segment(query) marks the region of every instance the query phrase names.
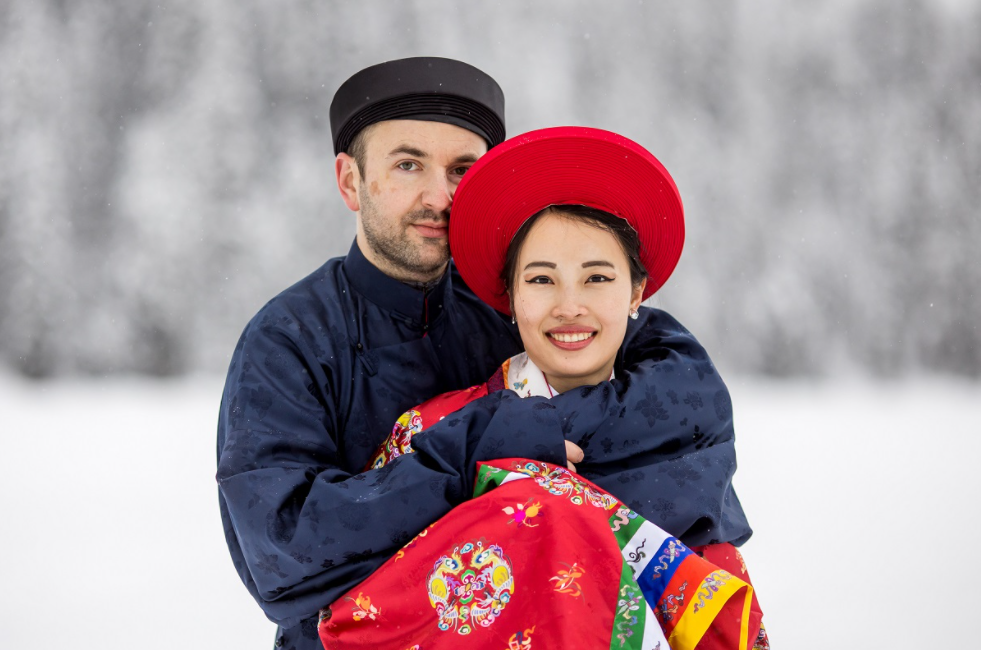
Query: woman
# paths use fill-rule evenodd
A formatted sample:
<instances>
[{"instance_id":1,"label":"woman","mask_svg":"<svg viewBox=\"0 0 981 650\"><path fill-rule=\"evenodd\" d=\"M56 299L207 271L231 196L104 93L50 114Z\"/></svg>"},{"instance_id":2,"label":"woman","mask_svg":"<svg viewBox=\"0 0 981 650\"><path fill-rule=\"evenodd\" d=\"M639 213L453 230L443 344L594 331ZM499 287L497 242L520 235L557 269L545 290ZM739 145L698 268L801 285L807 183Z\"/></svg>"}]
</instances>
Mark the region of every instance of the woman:
<instances>
[{"instance_id":1,"label":"woman","mask_svg":"<svg viewBox=\"0 0 981 650\"><path fill-rule=\"evenodd\" d=\"M758 606L737 550L729 544L713 544L701 550L714 564L642 517L605 490L563 468L516 458L482 464L473 498L428 528L365 582L322 613L320 632L325 647L457 647L463 643L485 648L580 647L745 648L755 640L765 645ZM404 414L370 466L379 468L412 451L412 439L428 426L490 392L508 389L524 397L545 397L610 381L630 318L636 318L641 301L663 285L679 258L684 231L680 199L667 171L647 151L620 136L592 129L566 127L533 132L506 142L479 161L466 176L455 197L450 241L462 276L481 299L515 320L526 351L506 361L487 383L434 398ZM533 180L519 170L548 170Z\"/></svg>"}]
</instances>

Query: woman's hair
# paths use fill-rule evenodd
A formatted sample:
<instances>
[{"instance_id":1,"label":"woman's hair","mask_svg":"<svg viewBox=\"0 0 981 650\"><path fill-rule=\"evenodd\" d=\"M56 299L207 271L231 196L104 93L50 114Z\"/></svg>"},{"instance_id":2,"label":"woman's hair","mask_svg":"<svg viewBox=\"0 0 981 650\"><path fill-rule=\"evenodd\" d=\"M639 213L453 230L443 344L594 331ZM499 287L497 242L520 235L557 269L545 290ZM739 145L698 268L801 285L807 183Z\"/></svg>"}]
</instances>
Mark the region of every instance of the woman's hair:
<instances>
[{"instance_id":1,"label":"woman's hair","mask_svg":"<svg viewBox=\"0 0 981 650\"><path fill-rule=\"evenodd\" d=\"M514 235L508 247L503 268L500 277L508 294L512 293L520 251L530 230L537 221L546 214L554 214L608 232L616 238L628 261L632 286L637 287L649 275L640 258L640 240L638 234L626 220L604 211L594 208L581 205L554 205L549 206L527 219Z\"/></svg>"}]
</instances>

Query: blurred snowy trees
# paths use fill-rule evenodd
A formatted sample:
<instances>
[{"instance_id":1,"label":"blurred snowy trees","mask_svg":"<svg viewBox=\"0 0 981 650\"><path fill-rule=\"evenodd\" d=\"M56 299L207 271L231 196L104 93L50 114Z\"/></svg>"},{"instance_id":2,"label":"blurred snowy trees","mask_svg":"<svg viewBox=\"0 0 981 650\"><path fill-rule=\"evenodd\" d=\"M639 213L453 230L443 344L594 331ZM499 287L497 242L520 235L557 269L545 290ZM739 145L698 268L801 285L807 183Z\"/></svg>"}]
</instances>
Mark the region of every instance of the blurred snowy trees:
<instances>
[{"instance_id":1,"label":"blurred snowy trees","mask_svg":"<svg viewBox=\"0 0 981 650\"><path fill-rule=\"evenodd\" d=\"M398 3L232 0L3 0L0 4L0 364L30 376L132 372L166 375L223 369L242 327L263 302L331 257L345 253L353 238L354 220L335 194L327 110L333 91L347 76L365 65L403 56L434 55L462 58L495 76L507 92L509 134L556 124L584 124L621 132L645 145L672 170L686 204L689 240L677 273L652 303L670 310L699 336L726 373L837 375L856 371L885 376L926 371L981 377L981 261L981 44L981 2L905 0L623 2L499 2L470 7L427 0Z\"/></svg>"}]
</instances>

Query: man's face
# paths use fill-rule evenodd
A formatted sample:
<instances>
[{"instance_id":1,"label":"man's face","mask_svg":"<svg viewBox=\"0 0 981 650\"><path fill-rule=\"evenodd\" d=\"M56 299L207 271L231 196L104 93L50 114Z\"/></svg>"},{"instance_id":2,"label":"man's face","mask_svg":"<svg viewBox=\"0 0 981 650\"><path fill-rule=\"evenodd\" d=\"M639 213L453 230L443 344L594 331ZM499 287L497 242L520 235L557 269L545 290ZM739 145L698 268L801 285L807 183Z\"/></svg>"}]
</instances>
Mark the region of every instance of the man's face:
<instances>
[{"instance_id":1,"label":"man's face","mask_svg":"<svg viewBox=\"0 0 981 650\"><path fill-rule=\"evenodd\" d=\"M365 162L356 188L359 204L358 243L365 256L385 273L400 280L425 282L438 278L444 271L449 259L448 224L452 199L463 176L470 167L487 149L484 139L465 129L444 123L408 120L394 120L377 123L366 133Z\"/></svg>"}]
</instances>

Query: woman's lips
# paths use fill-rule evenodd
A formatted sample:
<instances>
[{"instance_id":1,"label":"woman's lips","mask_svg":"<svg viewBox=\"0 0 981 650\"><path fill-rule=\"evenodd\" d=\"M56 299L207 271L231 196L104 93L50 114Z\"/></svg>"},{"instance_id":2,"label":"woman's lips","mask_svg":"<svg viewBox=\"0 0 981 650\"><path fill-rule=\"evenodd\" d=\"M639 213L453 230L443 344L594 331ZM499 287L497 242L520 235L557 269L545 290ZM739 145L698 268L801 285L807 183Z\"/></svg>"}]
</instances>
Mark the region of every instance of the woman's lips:
<instances>
[{"instance_id":1,"label":"woman's lips","mask_svg":"<svg viewBox=\"0 0 981 650\"><path fill-rule=\"evenodd\" d=\"M594 339L596 334L596 330L590 330L573 328L557 331L554 330L547 333L546 337L552 344L561 349L570 351L579 350L588 346Z\"/></svg>"},{"instance_id":2,"label":"woman's lips","mask_svg":"<svg viewBox=\"0 0 981 650\"><path fill-rule=\"evenodd\" d=\"M432 225L420 223L412 224L423 237L432 238L443 238L448 236L448 226L445 224Z\"/></svg>"}]
</instances>

